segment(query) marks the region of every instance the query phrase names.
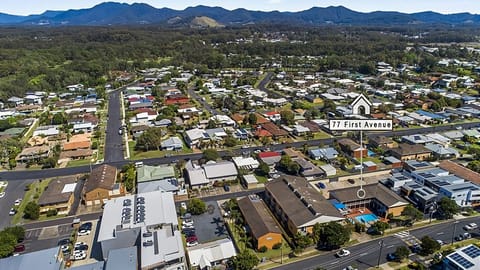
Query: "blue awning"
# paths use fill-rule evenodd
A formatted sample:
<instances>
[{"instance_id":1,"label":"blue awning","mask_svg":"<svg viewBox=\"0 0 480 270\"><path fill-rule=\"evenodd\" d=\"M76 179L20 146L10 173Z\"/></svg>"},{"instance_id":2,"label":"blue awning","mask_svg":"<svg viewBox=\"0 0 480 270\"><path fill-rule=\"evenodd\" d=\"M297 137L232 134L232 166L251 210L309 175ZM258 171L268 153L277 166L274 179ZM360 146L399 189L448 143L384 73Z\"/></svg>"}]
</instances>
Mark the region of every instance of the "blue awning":
<instances>
[{"instance_id":1,"label":"blue awning","mask_svg":"<svg viewBox=\"0 0 480 270\"><path fill-rule=\"evenodd\" d=\"M347 207L342 203L335 203L333 204L336 209L344 209Z\"/></svg>"}]
</instances>

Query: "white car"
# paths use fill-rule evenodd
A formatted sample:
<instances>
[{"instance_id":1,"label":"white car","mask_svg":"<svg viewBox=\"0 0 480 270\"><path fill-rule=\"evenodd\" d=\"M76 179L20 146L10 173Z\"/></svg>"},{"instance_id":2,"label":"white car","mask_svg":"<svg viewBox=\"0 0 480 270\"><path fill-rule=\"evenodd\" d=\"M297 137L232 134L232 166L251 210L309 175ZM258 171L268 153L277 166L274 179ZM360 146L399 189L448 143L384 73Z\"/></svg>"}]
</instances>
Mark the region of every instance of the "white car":
<instances>
[{"instance_id":1,"label":"white car","mask_svg":"<svg viewBox=\"0 0 480 270\"><path fill-rule=\"evenodd\" d=\"M77 242L74 244L74 248L81 246L88 245L84 242Z\"/></svg>"},{"instance_id":2,"label":"white car","mask_svg":"<svg viewBox=\"0 0 480 270\"><path fill-rule=\"evenodd\" d=\"M350 255L350 251L346 249L340 249L337 253L336 251L336 255L339 257L345 257Z\"/></svg>"},{"instance_id":3,"label":"white car","mask_svg":"<svg viewBox=\"0 0 480 270\"><path fill-rule=\"evenodd\" d=\"M89 230L79 230L77 234L79 235L77 236L82 236L89 235L91 231Z\"/></svg>"},{"instance_id":4,"label":"white car","mask_svg":"<svg viewBox=\"0 0 480 270\"><path fill-rule=\"evenodd\" d=\"M62 245L61 248L62 252L64 252L64 253L68 251L69 251L69 246L67 245Z\"/></svg>"},{"instance_id":5,"label":"white car","mask_svg":"<svg viewBox=\"0 0 480 270\"><path fill-rule=\"evenodd\" d=\"M193 241L191 242L187 242L186 246L187 244L187 247L192 247L198 245L198 242L197 241Z\"/></svg>"},{"instance_id":6,"label":"white car","mask_svg":"<svg viewBox=\"0 0 480 270\"><path fill-rule=\"evenodd\" d=\"M17 211L13 208L11 208L9 212L10 217L11 216L15 215Z\"/></svg>"},{"instance_id":7,"label":"white car","mask_svg":"<svg viewBox=\"0 0 480 270\"><path fill-rule=\"evenodd\" d=\"M463 227L465 230L473 230L478 228L478 225L475 223L470 223L466 225Z\"/></svg>"},{"instance_id":8,"label":"white car","mask_svg":"<svg viewBox=\"0 0 480 270\"><path fill-rule=\"evenodd\" d=\"M0 198L3 198L5 196L5 192L0 192Z\"/></svg>"},{"instance_id":9,"label":"white car","mask_svg":"<svg viewBox=\"0 0 480 270\"><path fill-rule=\"evenodd\" d=\"M180 204L181 208L184 208L182 209L187 210L187 204L185 202L181 202Z\"/></svg>"},{"instance_id":10,"label":"white car","mask_svg":"<svg viewBox=\"0 0 480 270\"><path fill-rule=\"evenodd\" d=\"M22 200L20 197L19 199L15 200L14 205L15 206L19 206L21 204Z\"/></svg>"},{"instance_id":11,"label":"white car","mask_svg":"<svg viewBox=\"0 0 480 270\"><path fill-rule=\"evenodd\" d=\"M87 255L84 251L83 253L76 253L73 255L73 259L76 260L81 260L86 259Z\"/></svg>"}]
</instances>

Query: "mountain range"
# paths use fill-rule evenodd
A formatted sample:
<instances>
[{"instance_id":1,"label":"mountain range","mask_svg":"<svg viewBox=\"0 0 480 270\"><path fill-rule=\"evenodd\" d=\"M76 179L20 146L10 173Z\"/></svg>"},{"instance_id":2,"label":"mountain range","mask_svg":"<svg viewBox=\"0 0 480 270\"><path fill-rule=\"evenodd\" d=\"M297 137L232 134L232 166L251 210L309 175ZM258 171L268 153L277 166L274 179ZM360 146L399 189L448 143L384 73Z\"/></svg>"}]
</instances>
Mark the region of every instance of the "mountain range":
<instances>
[{"instance_id":1,"label":"mountain range","mask_svg":"<svg viewBox=\"0 0 480 270\"><path fill-rule=\"evenodd\" d=\"M78 26L82 25L91 26L120 25L161 24L167 24L177 26L196 24L201 21L200 26L210 27L244 25L248 24L269 23L297 25L324 25L328 24L345 25L391 25L424 24L473 25L480 25L480 15L465 13L450 14L446 15L429 11L409 14L405 13L380 11L365 13L354 11L341 6L320 8L316 7L306 10L297 12L261 11L254 11L243 9L228 10L220 7L196 6L187 8L183 10L175 10L167 8L158 9L144 3L127 4L112 2L105 2L91 8L75 10L59 11L47 11L38 15L19 16L10 14L0 13L0 25L67 25Z\"/></svg>"}]
</instances>

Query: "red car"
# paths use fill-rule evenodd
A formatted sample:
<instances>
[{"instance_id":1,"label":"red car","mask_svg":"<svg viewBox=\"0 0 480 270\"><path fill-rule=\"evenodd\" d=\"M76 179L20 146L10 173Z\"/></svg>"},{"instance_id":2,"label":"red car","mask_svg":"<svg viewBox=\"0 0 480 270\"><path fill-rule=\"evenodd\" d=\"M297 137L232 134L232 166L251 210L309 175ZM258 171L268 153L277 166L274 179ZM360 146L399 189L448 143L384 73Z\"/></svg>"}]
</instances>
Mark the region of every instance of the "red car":
<instances>
[{"instance_id":1,"label":"red car","mask_svg":"<svg viewBox=\"0 0 480 270\"><path fill-rule=\"evenodd\" d=\"M187 237L186 240L187 242L191 242L198 241L198 238L195 236L189 236L191 237Z\"/></svg>"},{"instance_id":2,"label":"red car","mask_svg":"<svg viewBox=\"0 0 480 270\"><path fill-rule=\"evenodd\" d=\"M14 252L21 252L25 251L25 245L21 244L22 245L16 245L14 248Z\"/></svg>"}]
</instances>

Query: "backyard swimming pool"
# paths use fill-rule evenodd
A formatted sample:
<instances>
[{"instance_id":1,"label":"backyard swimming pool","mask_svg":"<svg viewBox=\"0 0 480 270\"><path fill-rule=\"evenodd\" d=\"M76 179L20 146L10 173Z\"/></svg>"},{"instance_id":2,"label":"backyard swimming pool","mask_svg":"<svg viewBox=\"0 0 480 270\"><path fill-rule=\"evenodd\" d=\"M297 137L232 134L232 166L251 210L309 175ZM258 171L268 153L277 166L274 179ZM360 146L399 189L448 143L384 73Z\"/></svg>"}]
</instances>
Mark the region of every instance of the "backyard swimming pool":
<instances>
[{"instance_id":1,"label":"backyard swimming pool","mask_svg":"<svg viewBox=\"0 0 480 270\"><path fill-rule=\"evenodd\" d=\"M355 217L356 220L363 223L367 223L374 222L378 220L378 217L374 214L371 213L367 214L363 214Z\"/></svg>"}]
</instances>

